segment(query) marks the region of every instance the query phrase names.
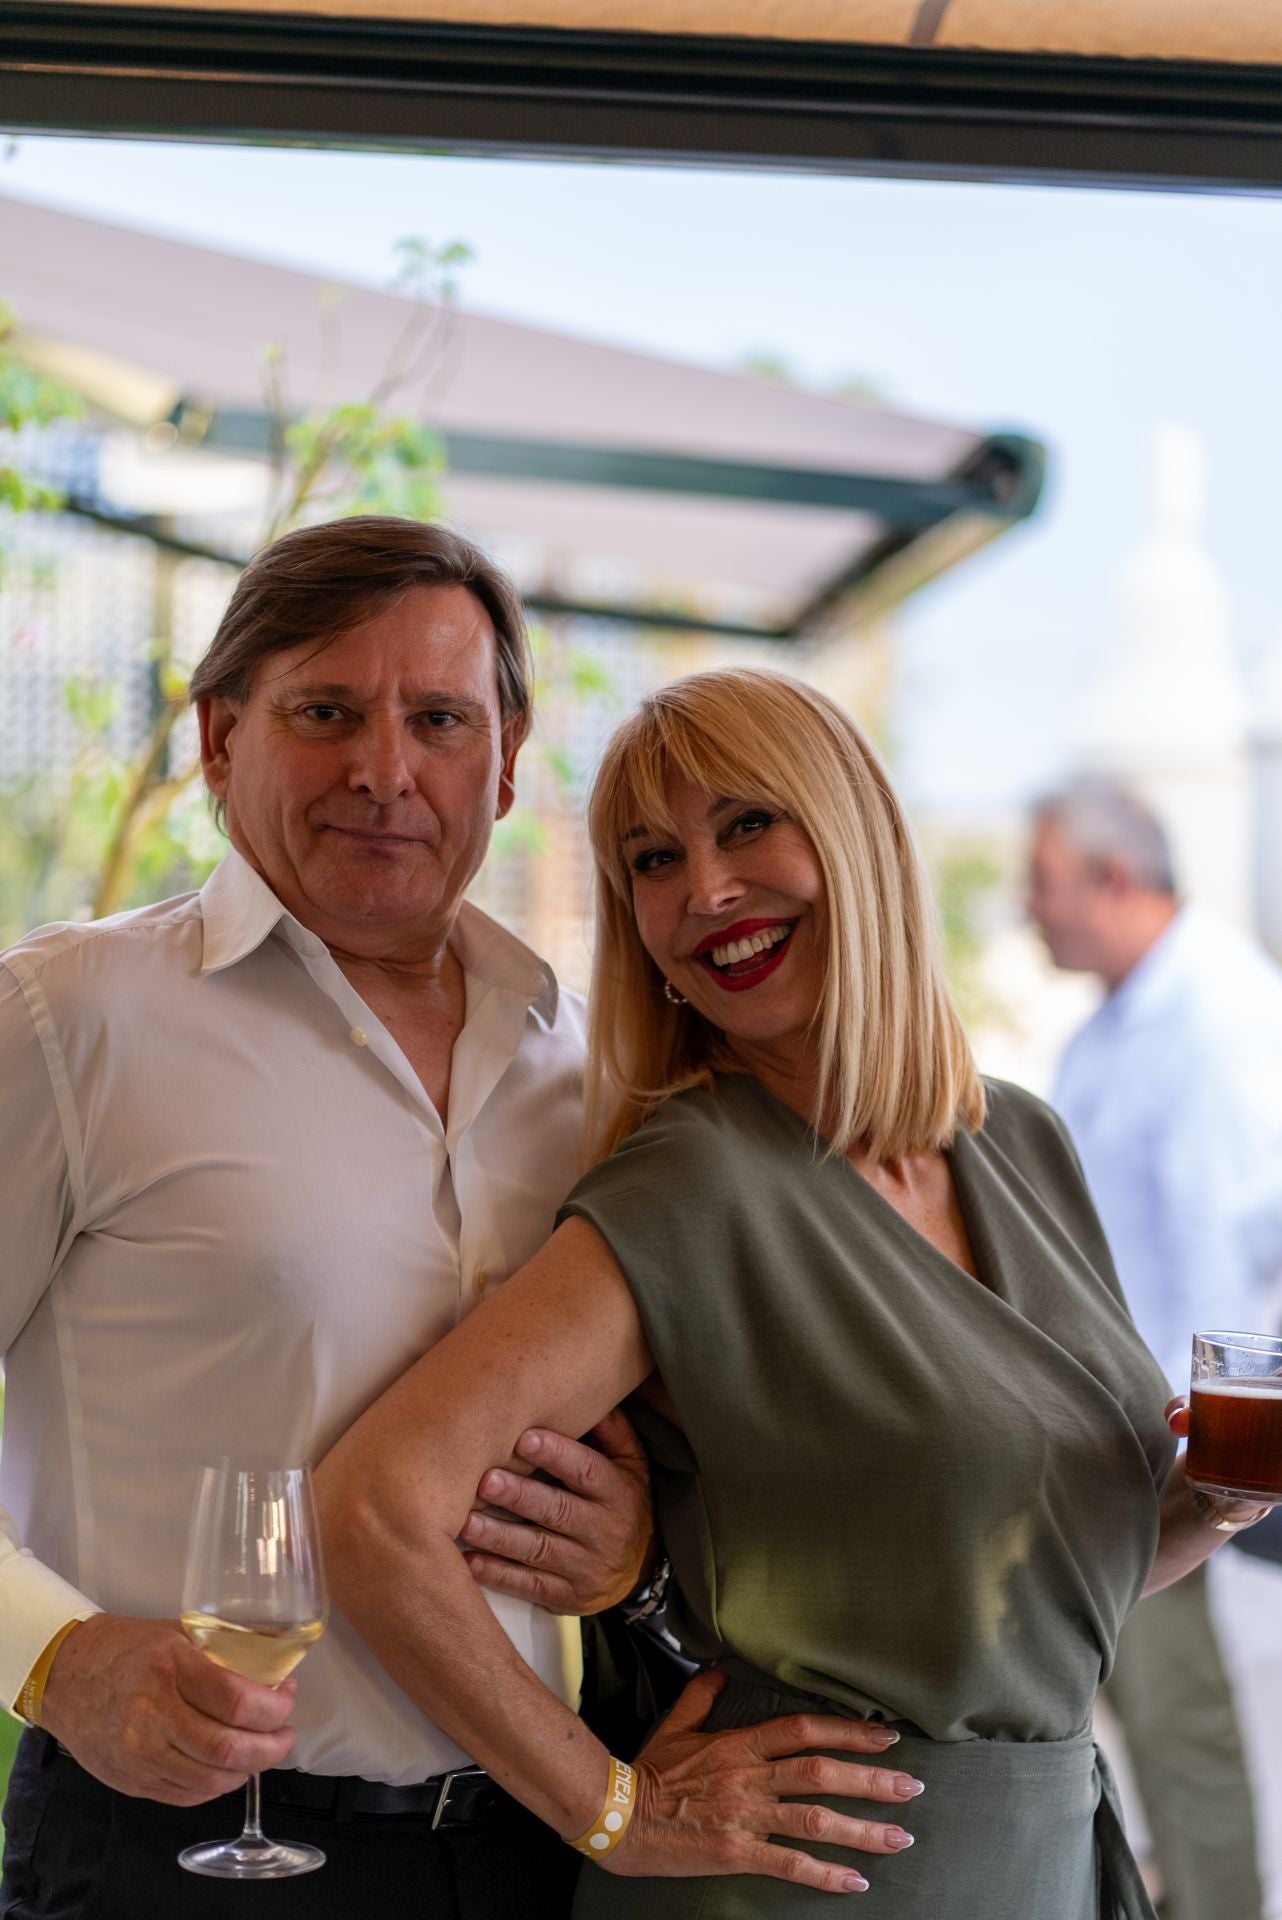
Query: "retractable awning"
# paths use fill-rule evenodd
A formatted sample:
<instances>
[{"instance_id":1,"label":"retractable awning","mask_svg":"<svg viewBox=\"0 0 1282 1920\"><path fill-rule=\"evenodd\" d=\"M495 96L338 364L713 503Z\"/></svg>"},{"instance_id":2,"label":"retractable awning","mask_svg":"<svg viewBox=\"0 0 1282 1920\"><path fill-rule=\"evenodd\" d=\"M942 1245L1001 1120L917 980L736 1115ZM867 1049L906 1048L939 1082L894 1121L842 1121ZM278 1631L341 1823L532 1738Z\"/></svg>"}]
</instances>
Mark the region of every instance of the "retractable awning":
<instances>
[{"instance_id":1,"label":"retractable awning","mask_svg":"<svg viewBox=\"0 0 1282 1920\"><path fill-rule=\"evenodd\" d=\"M508 560L533 607L656 626L801 640L830 619L899 598L1033 511L1042 481L1043 450L1030 438L915 416L863 398L827 397L764 378L724 373L462 311L440 316L422 368L386 404L435 428L444 441L449 516ZM103 421L131 431L100 467L96 493L70 491L72 508L187 548L243 558L256 472L265 474L272 422L263 397L264 349L274 349L293 413L374 394L417 311L407 297L353 285L333 288L304 273L0 197L0 293L21 319L18 351L83 390Z\"/></svg>"}]
</instances>

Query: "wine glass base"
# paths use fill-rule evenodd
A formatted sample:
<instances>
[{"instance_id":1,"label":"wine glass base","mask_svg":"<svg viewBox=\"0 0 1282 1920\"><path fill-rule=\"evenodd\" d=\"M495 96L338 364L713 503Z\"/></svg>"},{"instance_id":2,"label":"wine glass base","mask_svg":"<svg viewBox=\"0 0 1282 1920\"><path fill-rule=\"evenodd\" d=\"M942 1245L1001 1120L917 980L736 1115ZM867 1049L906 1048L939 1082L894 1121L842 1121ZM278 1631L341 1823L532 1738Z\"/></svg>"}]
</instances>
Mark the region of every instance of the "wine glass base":
<instances>
[{"instance_id":1,"label":"wine glass base","mask_svg":"<svg viewBox=\"0 0 1282 1920\"><path fill-rule=\"evenodd\" d=\"M307 1844L247 1840L243 1837L239 1840L203 1843L185 1850L178 1855L179 1864L188 1871L205 1876L233 1880L272 1879L296 1876L313 1871L325 1864L326 1856L321 1850Z\"/></svg>"}]
</instances>

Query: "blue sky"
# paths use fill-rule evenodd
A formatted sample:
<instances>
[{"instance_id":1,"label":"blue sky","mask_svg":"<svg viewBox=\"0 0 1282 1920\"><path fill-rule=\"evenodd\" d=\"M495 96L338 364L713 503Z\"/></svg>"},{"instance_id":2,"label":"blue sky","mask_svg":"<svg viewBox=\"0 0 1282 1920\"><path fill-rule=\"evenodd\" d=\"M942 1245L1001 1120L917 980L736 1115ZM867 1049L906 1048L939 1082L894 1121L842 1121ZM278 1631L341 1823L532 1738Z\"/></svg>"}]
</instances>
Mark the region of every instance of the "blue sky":
<instances>
[{"instance_id":1,"label":"blue sky","mask_svg":"<svg viewBox=\"0 0 1282 1920\"><path fill-rule=\"evenodd\" d=\"M965 814L1011 805L1061 771L1070 752L1074 701L1119 635L1115 572L1144 527L1151 434L1161 420L1185 421L1204 437L1210 460L1209 546L1232 592L1235 638L1245 660L1282 643L1282 591L1276 559L1282 405L1282 200L950 185L719 171L22 138L0 163L0 189L350 278L386 282L396 238L466 239L478 256L463 278L465 302L480 309L721 366L770 352L818 386L862 375L892 402L986 428L1019 427L1049 442L1054 480L1038 520L921 597L904 617L900 773L917 804Z\"/></svg>"}]
</instances>

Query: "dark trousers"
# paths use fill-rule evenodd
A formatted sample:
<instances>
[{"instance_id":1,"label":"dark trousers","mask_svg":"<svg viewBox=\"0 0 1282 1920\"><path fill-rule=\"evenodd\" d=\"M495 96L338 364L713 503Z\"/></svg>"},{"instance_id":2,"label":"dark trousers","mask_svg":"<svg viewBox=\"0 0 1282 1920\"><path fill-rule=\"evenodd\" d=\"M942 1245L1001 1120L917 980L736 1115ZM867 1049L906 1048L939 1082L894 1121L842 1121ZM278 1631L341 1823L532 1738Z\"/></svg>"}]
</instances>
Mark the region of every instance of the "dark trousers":
<instances>
[{"instance_id":1,"label":"dark trousers","mask_svg":"<svg viewBox=\"0 0 1282 1920\"><path fill-rule=\"evenodd\" d=\"M196 1877L176 1865L179 1850L202 1840L236 1837L240 1830L245 1795L237 1793L194 1809L179 1809L118 1794L99 1783L43 1734L27 1731L20 1742L4 1813L6 1831L0 1913L4 1920L367 1920L567 1920L579 1859L553 1833L506 1796L468 1825L432 1831L426 1814L347 1815L274 1805L264 1791L263 1824L268 1837L310 1842L327 1853L327 1865L298 1879L246 1884Z\"/></svg>"}]
</instances>

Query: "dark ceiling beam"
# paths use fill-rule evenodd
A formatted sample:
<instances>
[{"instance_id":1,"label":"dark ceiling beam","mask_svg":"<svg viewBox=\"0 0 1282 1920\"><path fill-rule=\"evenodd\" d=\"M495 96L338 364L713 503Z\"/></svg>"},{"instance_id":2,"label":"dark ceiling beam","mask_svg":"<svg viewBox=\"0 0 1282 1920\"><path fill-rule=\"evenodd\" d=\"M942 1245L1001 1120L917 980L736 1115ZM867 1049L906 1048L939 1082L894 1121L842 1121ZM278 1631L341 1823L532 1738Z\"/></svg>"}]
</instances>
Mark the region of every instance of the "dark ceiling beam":
<instances>
[{"instance_id":1,"label":"dark ceiling beam","mask_svg":"<svg viewBox=\"0 0 1282 1920\"><path fill-rule=\"evenodd\" d=\"M6 129L257 140L523 155L601 156L794 167L887 176L1277 190L1282 187L1282 69L1246 65L971 52L933 47L874 47L695 36L480 27L66 3L38 5L9 0L0 13L0 122Z\"/></svg>"}]
</instances>

